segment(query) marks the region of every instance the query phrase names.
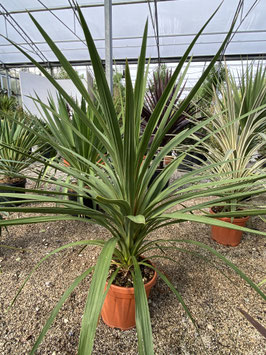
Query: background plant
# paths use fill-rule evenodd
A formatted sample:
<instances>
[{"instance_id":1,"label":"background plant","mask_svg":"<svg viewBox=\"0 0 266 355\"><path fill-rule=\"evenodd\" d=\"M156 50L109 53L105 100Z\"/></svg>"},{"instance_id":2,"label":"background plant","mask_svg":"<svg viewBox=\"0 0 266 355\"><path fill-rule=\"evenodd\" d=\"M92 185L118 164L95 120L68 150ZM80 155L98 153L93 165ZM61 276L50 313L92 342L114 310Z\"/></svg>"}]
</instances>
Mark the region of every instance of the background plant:
<instances>
[{"instance_id":1,"label":"background plant","mask_svg":"<svg viewBox=\"0 0 266 355\"><path fill-rule=\"evenodd\" d=\"M125 98L126 95L125 90L125 86L123 82L123 74L116 71L113 76L113 97L115 109L118 117L121 118L124 116Z\"/></svg>"},{"instance_id":2,"label":"background plant","mask_svg":"<svg viewBox=\"0 0 266 355\"><path fill-rule=\"evenodd\" d=\"M14 112L17 106L17 101L15 97L9 97L8 95L4 94L0 94L0 119L2 119L11 114Z\"/></svg>"},{"instance_id":3,"label":"background plant","mask_svg":"<svg viewBox=\"0 0 266 355\"><path fill-rule=\"evenodd\" d=\"M204 152L207 158L207 164L212 164L211 172L213 172L212 181L221 181L225 178L238 178L255 176L260 174L266 161L264 157L252 163L252 158L258 150L265 146L265 138L261 132L261 130L266 120L266 114L263 94L258 96L251 106L249 112L242 108L249 99L245 96L250 92L240 93L236 88L235 82L226 70L226 75L225 84L220 87L220 96L214 90L213 97L213 108L214 118L211 123L206 127L206 131L211 135L211 139L202 140L199 149ZM224 210L235 210L237 206L243 199L248 197L248 191L252 192L252 188L256 188L257 184L254 181L254 186L240 186L235 188L235 193L239 193L239 197L228 200L229 205L224 206ZM241 95L241 102L239 100Z\"/></svg>"},{"instance_id":4,"label":"background plant","mask_svg":"<svg viewBox=\"0 0 266 355\"><path fill-rule=\"evenodd\" d=\"M99 152L104 153L103 145L100 140L81 117L77 111L71 110L66 101L61 95L57 96L57 105L51 97L49 99L49 106L42 105L43 116L43 121L46 125L43 128L43 140L54 146L58 152L71 166L80 172L89 174L92 167L79 159L77 159L73 152L81 156L95 164L101 159ZM76 100L76 104L82 112L85 117L86 115L86 120L92 122L100 131L101 129L94 113L87 104L83 97L80 104ZM86 137L86 140L80 138L80 136ZM36 100L36 102L40 102L40 100Z\"/></svg>"},{"instance_id":5,"label":"background plant","mask_svg":"<svg viewBox=\"0 0 266 355\"><path fill-rule=\"evenodd\" d=\"M265 66L262 62L257 64L257 66L254 62L245 67L242 63L242 68L235 79L233 75L230 75L230 84L233 94L235 111L237 116L240 116L249 112L255 108L266 104L266 70ZM265 133L266 131L266 122L265 118L266 114L266 110L264 107L256 117L256 119L259 123L256 127L256 132ZM240 123L240 129L244 129L247 123L248 118L246 116Z\"/></svg>"},{"instance_id":6,"label":"background plant","mask_svg":"<svg viewBox=\"0 0 266 355\"><path fill-rule=\"evenodd\" d=\"M214 96L214 92L216 92L219 97L219 95L221 86L225 81L226 74L225 67L222 63L223 62L219 62L214 65L214 66L199 89L197 95L196 94L198 108L199 107L205 114L210 111L212 106L212 101Z\"/></svg>"},{"instance_id":7,"label":"background plant","mask_svg":"<svg viewBox=\"0 0 266 355\"><path fill-rule=\"evenodd\" d=\"M33 121L30 121L28 116L26 117L16 112L11 116L0 120L0 174L5 176L8 180L21 175L21 172L35 162L36 156L39 152L40 146L33 154L32 148L39 143L38 136L34 132L30 131L33 125Z\"/></svg>"},{"instance_id":8,"label":"background plant","mask_svg":"<svg viewBox=\"0 0 266 355\"><path fill-rule=\"evenodd\" d=\"M144 103L142 111L142 119L143 117L142 125L145 127L150 119L155 108L169 82L172 77L172 70L169 69L165 66L160 66L153 72L152 76L148 81L148 87L145 93L144 99ZM199 120L204 118L204 116L199 117L199 110L196 103L195 105L191 100L185 109L181 112L179 117L176 118L174 124L169 129L162 141L162 146L165 146L167 142L171 140L173 136L188 128L191 128L193 124L189 118L192 117ZM172 89L171 93L169 95L156 126L154 130L153 135L155 134L166 112L168 113L167 123L170 122L173 117L182 103L183 99L180 99L184 93L185 86L185 82L182 86L175 84ZM177 89L179 93L176 93Z\"/></svg>"}]
</instances>

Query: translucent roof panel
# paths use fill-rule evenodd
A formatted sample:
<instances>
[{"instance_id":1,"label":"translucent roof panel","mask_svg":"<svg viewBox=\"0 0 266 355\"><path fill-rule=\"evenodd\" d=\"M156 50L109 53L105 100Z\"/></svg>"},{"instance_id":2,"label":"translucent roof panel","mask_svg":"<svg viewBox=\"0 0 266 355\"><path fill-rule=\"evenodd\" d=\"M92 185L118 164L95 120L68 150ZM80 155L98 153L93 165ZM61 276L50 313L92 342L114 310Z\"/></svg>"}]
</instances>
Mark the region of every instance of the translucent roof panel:
<instances>
[{"instance_id":1,"label":"translucent roof panel","mask_svg":"<svg viewBox=\"0 0 266 355\"><path fill-rule=\"evenodd\" d=\"M154 0L113 0L112 12L113 20L113 57L117 60L123 60L127 58L134 61L138 58L144 26L147 18L149 23L147 55L155 60L158 56L157 42L159 43L160 58L172 60L182 55L195 35L219 5L221 0L157 0L157 19ZM28 15L29 10L70 61L85 62L90 60L88 52L84 43L84 36L69 0L18 0L14 1L6 0L1 0L0 7L0 33L20 45L39 62L57 62L57 60ZM266 54L266 24L264 19L266 11L266 0L244 0L244 4L235 27L237 31L227 48L225 54L232 55ZM190 54L197 57L213 56L221 44L229 28L238 4L238 0L224 0L223 4L207 27ZM78 0L79 4L85 17L102 59L105 57L105 51L104 0ZM0 36L0 62L12 66L21 63L29 63L29 60L4 38ZM159 36L158 42L156 36L158 31Z\"/></svg>"}]
</instances>

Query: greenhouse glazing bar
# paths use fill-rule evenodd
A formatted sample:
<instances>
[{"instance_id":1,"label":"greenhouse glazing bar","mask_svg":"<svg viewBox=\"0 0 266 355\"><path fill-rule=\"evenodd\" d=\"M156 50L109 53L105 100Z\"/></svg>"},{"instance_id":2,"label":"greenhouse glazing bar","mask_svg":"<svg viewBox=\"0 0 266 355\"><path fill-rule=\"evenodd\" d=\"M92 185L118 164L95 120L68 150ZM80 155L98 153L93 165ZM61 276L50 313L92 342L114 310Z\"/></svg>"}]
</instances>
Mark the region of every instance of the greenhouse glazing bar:
<instances>
[{"instance_id":1,"label":"greenhouse glazing bar","mask_svg":"<svg viewBox=\"0 0 266 355\"><path fill-rule=\"evenodd\" d=\"M227 61L255 60L266 60L266 52L261 54L236 55L224 55L224 60ZM25 68L36 67L32 63L24 62L19 63L5 64L0 63L0 67L9 69L16 68ZM193 56L191 62L208 62L212 60L214 56ZM166 57L168 58L160 57L161 63L178 63L182 57L175 56L177 57ZM91 60L79 60L77 61L68 61L74 66L87 66L91 65ZM51 62L50 60L49 64L46 62L39 62L44 67L56 67L60 66L60 62ZM118 65L124 65L126 60L122 59L116 59L115 62ZM151 58L149 61L147 58L146 62L154 63L158 63L158 58ZM137 64L138 60L129 58L127 61L130 64ZM103 65L105 62L103 59Z\"/></svg>"},{"instance_id":2,"label":"greenhouse glazing bar","mask_svg":"<svg viewBox=\"0 0 266 355\"><path fill-rule=\"evenodd\" d=\"M53 7L49 6L49 7L38 8L18 10L8 11L8 14L19 14L31 12L31 13L36 12L54 11L59 10L64 10L69 9L72 7L70 6L63 6ZM150 0L137 0L125 1L121 0L123 1L118 1L113 3L112 5L114 6L119 5L124 5L137 4L148 3L146 2ZM99 7L104 6L103 2L102 4L97 3L95 4L80 4L79 6L80 8ZM167 1L176 1L174 0L156 0L160 2Z\"/></svg>"},{"instance_id":3,"label":"greenhouse glazing bar","mask_svg":"<svg viewBox=\"0 0 266 355\"><path fill-rule=\"evenodd\" d=\"M113 62L112 53L112 0L105 0L104 7L105 5L104 17L105 15L105 56L106 60L105 61L105 71L107 80L111 93L113 92L113 73L112 66Z\"/></svg>"}]
</instances>

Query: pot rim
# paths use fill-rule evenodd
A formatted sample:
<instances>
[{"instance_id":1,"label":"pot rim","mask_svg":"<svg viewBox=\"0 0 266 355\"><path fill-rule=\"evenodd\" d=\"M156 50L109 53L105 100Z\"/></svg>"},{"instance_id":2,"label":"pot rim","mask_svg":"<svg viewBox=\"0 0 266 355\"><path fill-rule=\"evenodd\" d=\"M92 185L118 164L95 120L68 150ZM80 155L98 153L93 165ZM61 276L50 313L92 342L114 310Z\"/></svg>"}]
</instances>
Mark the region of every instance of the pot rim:
<instances>
[{"instance_id":1,"label":"pot rim","mask_svg":"<svg viewBox=\"0 0 266 355\"><path fill-rule=\"evenodd\" d=\"M4 178L2 179L0 179L0 185L12 186L15 185L20 184L24 184L24 183L26 184L27 179L23 177L11 177L9 182L3 182ZM13 181L16 180L18 181Z\"/></svg>"},{"instance_id":2,"label":"pot rim","mask_svg":"<svg viewBox=\"0 0 266 355\"><path fill-rule=\"evenodd\" d=\"M109 291L111 288L114 291L118 291L122 293L134 293L134 287L127 287L119 286L111 284ZM157 274L156 270L154 270L154 274L152 279L146 283L144 285L145 288L148 288L152 287L155 283L158 275ZM106 287L108 283L108 281L107 280L106 283ZM152 266L154 266L153 264Z\"/></svg>"},{"instance_id":3,"label":"pot rim","mask_svg":"<svg viewBox=\"0 0 266 355\"><path fill-rule=\"evenodd\" d=\"M247 216L245 217L217 217L217 219L224 221L231 222L231 218L235 219L233 221L233 222L242 221L247 221L250 217L251 216ZM215 215L216 214L212 209L211 207L210 209L210 213Z\"/></svg>"}]
</instances>

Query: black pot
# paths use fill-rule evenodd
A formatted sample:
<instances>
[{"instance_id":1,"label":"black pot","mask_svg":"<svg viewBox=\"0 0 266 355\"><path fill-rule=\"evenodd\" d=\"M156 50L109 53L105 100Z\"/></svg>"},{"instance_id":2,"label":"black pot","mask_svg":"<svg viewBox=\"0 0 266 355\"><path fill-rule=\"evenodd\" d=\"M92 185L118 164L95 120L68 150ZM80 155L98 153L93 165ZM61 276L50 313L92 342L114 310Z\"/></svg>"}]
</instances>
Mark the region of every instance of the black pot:
<instances>
[{"instance_id":1,"label":"black pot","mask_svg":"<svg viewBox=\"0 0 266 355\"><path fill-rule=\"evenodd\" d=\"M152 177L151 177L150 181L148 185L149 188L153 182L157 177L160 173L161 171L161 169L159 170L160 169L156 170ZM169 179L165 185L162 190L165 190L169 185Z\"/></svg>"},{"instance_id":2,"label":"black pot","mask_svg":"<svg viewBox=\"0 0 266 355\"><path fill-rule=\"evenodd\" d=\"M1 186L9 186L14 187L25 188L26 183L26 179L24 178L20 178L22 179L12 181L12 180L8 183L0 183L0 192L3 193L9 193L7 194L14 193L18 193L18 191L8 190L4 189L6 190L1 189ZM21 198L3 197L1 196L0 198L0 202L17 201L21 201L25 199ZM6 207L10 207L19 205L17 202L16 204L10 203L6 203L5 205ZM25 193L25 191L19 191L19 193Z\"/></svg>"},{"instance_id":3,"label":"black pot","mask_svg":"<svg viewBox=\"0 0 266 355\"><path fill-rule=\"evenodd\" d=\"M83 205L89 208L99 210L99 207L97 203L95 207L94 206L92 198L91 200L91 195L88 193L85 194L89 197L84 198L83 196ZM69 193L73 194L68 196L70 201L75 201L76 203L78 199L76 195L78 194L73 190L68 189L68 193ZM90 217L85 217L88 218Z\"/></svg>"},{"instance_id":4,"label":"black pot","mask_svg":"<svg viewBox=\"0 0 266 355\"><path fill-rule=\"evenodd\" d=\"M178 168L179 170L192 171L194 165L200 165L202 164L202 160L205 161L207 160L206 156L202 154L198 153L192 153L193 155L194 156L186 155L182 162L179 166Z\"/></svg>"},{"instance_id":5,"label":"black pot","mask_svg":"<svg viewBox=\"0 0 266 355\"><path fill-rule=\"evenodd\" d=\"M57 152L52 146L47 146L49 145L45 146L45 148L40 154L44 157L48 159L50 159L56 156Z\"/></svg>"}]
</instances>

